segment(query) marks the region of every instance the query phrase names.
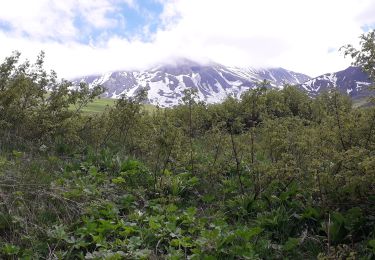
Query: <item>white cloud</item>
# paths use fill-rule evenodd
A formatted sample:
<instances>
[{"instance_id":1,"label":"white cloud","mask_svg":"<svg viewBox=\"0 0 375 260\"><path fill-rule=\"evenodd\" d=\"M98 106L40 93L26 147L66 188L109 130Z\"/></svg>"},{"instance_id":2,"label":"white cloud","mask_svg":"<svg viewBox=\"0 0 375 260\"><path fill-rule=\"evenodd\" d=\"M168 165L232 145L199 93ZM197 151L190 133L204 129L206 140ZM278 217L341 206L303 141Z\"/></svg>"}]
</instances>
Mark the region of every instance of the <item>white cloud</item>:
<instances>
[{"instance_id":1,"label":"white cloud","mask_svg":"<svg viewBox=\"0 0 375 260\"><path fill-rule=\"evenodd\" d=\"M203 0L154 0L164 3L164 11L161 16L163 24L158 31L150 36L150 41L144 42L136 37L129 40L114 36L103 42L86 45L76 42L80 29L75 26L72 20L78 8L92 26L99 28L118 26L127 21L125 16L122 22L118 17L108 17L121 0L90 0L80 1L76 0L52 1L43 0L23 1L19 0L1 1L0 20L9 21L19 34L0 33L0 58L7 56L16 48L28 57L35 57L40 49L46 50L47 65L55 69L59 75L66 77L121 69L138 68L178 56L201 60L213 60L224 64L244 66L280 66L314 76L323 73L343 69L351 63L335 50L345 44L358 42L358 36L362 33L361 26L375 22L375 8L372 0L282 0ZM141 7L137 1L127 0L127 4L136 9ZM65 40L64 44L49 39L56 35ZM23 37L21 31L26 31L36 37ZM47 1L49 7L45 10Z\"/></svg>"},{"instance_id":2,"label":"white cloud","mask_svg":"<svg viewBox=\"0 0 375 260\"><path fill-rule=\"evenodd\" d=\"M63 9L61 5L59 9L56 9L55 2L50 2L46 0L34 1L29 1L14 0L10 1L2 1L0 11L0 20L9 24L13 29L12 33L18 35L27 34L27 37L50 37L54 35L57 35L65 37L73 37L77 32L72 23L72 14L69 10Z\"/></svg>"},{"instance_id":3,"label":"white cloud","mask_svg":"<svg viewBox=\"0 0 375 260\"><path fill-rule=\"evenodd\" d=\"M12 34L17 36L26 34L28 38L41 40L52 39L62 41L75 40L79 38L82 29L88 31L92 28L99 29L104 29L109 27L120 26L123 22L122 15L112 16L118 9L118 3L124 3L135 8L137 4L132 0L63 0L31 0L27 1L19 0L0 0L1 7L0 10L0 21L7 23L12 29ZM79 28L75 23L78 19L82 19L86 24L86 28Z\"/></svg>"},{"instance_id":4,"label":"white cloud","mask_svg":"<svg viewBox=\"0 0 375 260\"><path fill-rule=\"evenodd\" d=\"M281 1L273 0L252 1L244 0L219 1L209 0L203 1L189 0L182 0L172 4L167 10L166 19L170 16L178 14L182 19L176 25L167 32L160 32L159 38L169 37L168 42L174 41L174 46L181 46L186 52L190 51L192 55L198 53L228 64L271 66L282 66L314 75L325 72L342 68L348 64L339 53L328 53L329 49L338 48L347 43L355 41L362 32L360 28L361 24L357 17L367 9L371 1L339 0L317 0L313 1L285 0Z\"/></svg>"}]
</instances>

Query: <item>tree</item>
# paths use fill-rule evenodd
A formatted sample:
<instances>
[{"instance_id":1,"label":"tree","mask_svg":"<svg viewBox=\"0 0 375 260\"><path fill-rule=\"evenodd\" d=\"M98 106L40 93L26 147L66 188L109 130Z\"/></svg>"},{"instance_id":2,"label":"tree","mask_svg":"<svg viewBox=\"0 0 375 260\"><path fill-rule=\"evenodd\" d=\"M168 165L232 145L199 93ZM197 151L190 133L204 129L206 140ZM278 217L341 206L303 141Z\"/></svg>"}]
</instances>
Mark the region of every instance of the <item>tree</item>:
<instances>
[{"instance_id":1,"label":"tree","mask_svg":"<svg viewBox=\"0 0 375 260\"><path fill-rule=\"evenodd\" d=\"M356 49L353 45L349 44L342 47L341 50L343 49L345 57L349 55L353 60L352 65L356 66L360 66L369 76L372 81L375 82L375 29L369 32L361 35L359 45L360 43L360 49ZM374 97L372 97L372 102L374 102ZM373 84L372 89L375 89L375 87Z\"/></svg>"},{"instance_id":2,"label":"tree","mask_svg":"<svg viewBox=\"0 0 375 260\"><path fill-rule=\"evenodd\" d=\"M19 144L26 147L30 144L41 144L56 143L56 140L62 137L68 142L78 138L76 129L72 129L81 124L80 119L81 109L103 92L103 88L99 86L91 88L86 84L81 84L77 87L70 82L65 80L58 80L57 75L54 71L47 73L43 67L45 55L42 51L38 56L36 62L32 64L28 61L20 63L20 52L14 52L10 57L6 58L4 62L0 65L0 135L5 137L1 140L3 145L9 148L15 148Z\"/></svg>"},{"instance_id":3,"label":"tree","mask_svg":"<svg viewBox=\"0 0 375 260\"><path fill-rule=\"evenodd\" d=\"M187 104L189 108L189 134L190 154L190 158L191 170L194 175L195 170L194 169L194 156L193 137L192 117L192 107L194 103L195 105L195 99L197 96L198 90L197 92L197 89L190 88L192 89L186 89L184 92L184 96L182 99L182 100L186 106Z\"/></svg>"},{"instance_id":4,"label":"tree","mask_svg":"<svg viewBox=\"0 0 375 260\"><path fill-rule=\"evenodd\" d=\"M119 141L123 144L124 148L129 150L131 143L131 137L129 137L132 133L131 131L135 129L140 120L141 116L143 112L143 105L147 99L147 89L141 89L136 93L134 97L127 97L126 95L122 95L120 99L116 100L114 107L110 108L108 117L107 122L106 130L101 142L100 147L104 147L107 146L109 141L114 140L117 142Z\"/></svg>"},{"instance_id":5,"label":"tree","mask_svg":"<svg viewBox=\"0 0 375 260\"><path fill-rule=\"evenodd\" d=\"M353 60L352 64L356 66L360 66L369 76L373 83L375 82L375 29L371 31L360 36L360 49L357 49L350 44L346 45L342 47L345 56L350 55ZM375 109L373 108L369 111L370 115L370 124L367 137L366 146L368 146L374 131L375 131ZM371 96L369 101L375 105L375 96ZM375 86L374 84L369 88L375 90Z\"/></svg>"},{"instance_id":6,"label":"tree","mask_svg":"<svg viewBox=\"0 0 375 260\"><path fill-rule=\"evenodd\" d=\"M356 49L353 45L349 44L342 47L345 56L350 55L353 60L352 64L356 66L361 66L369 75L371 79L375 80L375 30L373 30L360 36L360 50Z\"/></svg>"},{"instance_id":7,"label":"tree","mask_svg":"<svg viewBox=\"0 0 375 260\"><path fill-rule=\"evenodd\" d=\"M264 111L264 96L267 90L269 82L264 81L255 88L246 92L241 95L241 101L240 108L244 114L244 123L247 128L252 128L257 126L262 120L262 114Z\"/></svg>"}]
</instances>

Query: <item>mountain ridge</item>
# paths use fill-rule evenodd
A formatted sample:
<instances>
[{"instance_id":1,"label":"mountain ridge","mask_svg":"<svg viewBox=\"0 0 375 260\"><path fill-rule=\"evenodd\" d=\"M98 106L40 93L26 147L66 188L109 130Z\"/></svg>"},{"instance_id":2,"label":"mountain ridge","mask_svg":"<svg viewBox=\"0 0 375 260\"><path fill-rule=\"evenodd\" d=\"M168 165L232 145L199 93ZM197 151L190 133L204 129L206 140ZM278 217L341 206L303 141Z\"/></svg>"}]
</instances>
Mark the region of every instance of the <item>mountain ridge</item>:
<instances>
[{"instance_id":1,"label":"mountain ridge","mask_svg":"<svg viewBox=\"0 0 375 260\"><path fill-rule=\"evenodd\" d=\"M369 77L360 67L351 66L343 70L331 73L327 73L311 79L300 85L300 88L308 92L310 96L315 96L322 92L330 89L331 88L335 88L343 94L347 94L353 99L359 99L370 95L372 91L367 88L373 84Z\"/></svg>"},{"instance_id":2,"label":"mountain ridge","mask_svg":"<svg viewBox=\"0 0 375 260\"><path fill-rule=\"evenodd\" d=\"M209 103L219 103L229 96L240 98L242 93L259 85L265 80L269 82L269 87L281 89L286 84L295 85L313 97L332 88L337 88L341 93L349 95L352 99L358 99L370 95L371 91L367 89L372 83L367 74L358 67L351 66L341 71L328 73L312 78L304 74L285 69L280 67L272 68L239 67L231 66L226 66L213 62L201 63L184 58L172 62L156 65L148 69L138 70L118 71L82 77L73 80L73 85L83 81L87 83L92 87L96 85L103 85L106 89L103 97L118 98L123 95L131 97L144 88L148 91L147 102L162 107L170 107L180 103L186 89L193 88L197 90L197 99Z\"/></svg>"},{"instance_id":3,"label":"mountain ridge","mask_svg":"<svg viewBox=\"0 0 375 260\"><path fill-rule=\"evenodd\" d=\"M114 98L119 98L121 95L132 96L142 89L148 90L148 103L165 107L176 105L180 103L185 89L192 88L197 89L199 100L209 103L214 103L219 102L230 96L239 98L243 92L253 88L265 80L270 81L270 87L279 88L286 84L298 85L310 79L309 76L282 68L261 68L225 66L214 62L203 64L187 59L180 59L172 63L161 64L145 70L119 71L96 75L87 76L73 80L74 85L80 82L85 82L92 86L101 84L106 88L105 97Z\"/></svg>"}]
</instances>

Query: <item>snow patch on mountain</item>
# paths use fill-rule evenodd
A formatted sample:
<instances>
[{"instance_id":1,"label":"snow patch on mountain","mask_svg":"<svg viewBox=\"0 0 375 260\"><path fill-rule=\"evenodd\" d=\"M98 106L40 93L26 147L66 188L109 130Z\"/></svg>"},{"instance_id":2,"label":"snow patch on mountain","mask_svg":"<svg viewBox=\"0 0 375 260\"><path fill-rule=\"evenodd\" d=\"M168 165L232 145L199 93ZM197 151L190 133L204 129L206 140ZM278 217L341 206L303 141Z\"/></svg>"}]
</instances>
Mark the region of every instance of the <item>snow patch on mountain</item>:
<instances>
[{"instance_id":1,"label":"snow patch on mountain","mask_svg":"<svg viewBox=\"0 0 375 260\"><path fill-rule=\"evenodd\" d=\"M198 99L210 103L214 103L222 101L229 96L239 98L243 92L255 87L265 80L269 81L271 86L277 88L281 88L285 84L289 84L293 85L300 84L311 78L306 75L281 68L256 69L249 67L245 68L235 67L227 67L220 64L214 63L203 65L197 63L186 59L183 59L172 64L165 64L141 71L121 71L89 76L75 79L73 83L86 82L91 86L102 85L106 88L105 97L114 98L118 98L122 95L130 96L134 96L139 90L144 89L148 90L148 102L152 104L159 105L163 107L173 106L180 103L186 89L192 88L197 90Z\"/></svg>"},{"instance_id":2,"label":"snow patch on mountain","mask_svg":"<svg viewBox=\"0 0 375 260\"><path fill-rule=\"evenodd\" d=\"M327 91L332 88L336 88L340 92L348 95L352 98L358 98L368 96L370 91L368 87L373 84L366 73L365 73L358 67L348 67L347 69L333 73L328 73L309 80L304 83L300 85L299 84L300 88L306 90L311 96L315 96L324 91Z\"/></svg>"}]
</instances>

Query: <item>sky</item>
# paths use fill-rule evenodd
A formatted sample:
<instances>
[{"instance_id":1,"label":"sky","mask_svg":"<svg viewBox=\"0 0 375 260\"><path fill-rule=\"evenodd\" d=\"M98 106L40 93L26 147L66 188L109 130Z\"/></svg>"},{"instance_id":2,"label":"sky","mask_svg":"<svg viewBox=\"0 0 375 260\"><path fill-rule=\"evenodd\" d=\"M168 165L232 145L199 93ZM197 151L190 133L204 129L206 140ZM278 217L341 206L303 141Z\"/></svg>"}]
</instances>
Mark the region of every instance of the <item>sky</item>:
<instances>
[{"instance_id":1,"label":"sky","mask_svg":"<svg viewBox=\"0 0 375 260\"><path fill-rule=\"evenodd\" d=\"M351 60L338 51L345 44L358 44L360 35L375 28L375 0L369 0L62 0L0 0L0 62L16 50L20 51L23 58L34 61L42 49L46 54L45 64L46 68L55 70L60 77L68 78L120 70L143 69L161 63L168 63L180 58L186 58L203 63L215 62L230 66L249 67L280 67L314 76L343 69L350 65Z\"/></svg>"}]
</instances>

